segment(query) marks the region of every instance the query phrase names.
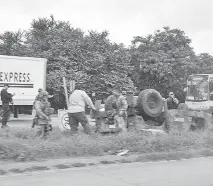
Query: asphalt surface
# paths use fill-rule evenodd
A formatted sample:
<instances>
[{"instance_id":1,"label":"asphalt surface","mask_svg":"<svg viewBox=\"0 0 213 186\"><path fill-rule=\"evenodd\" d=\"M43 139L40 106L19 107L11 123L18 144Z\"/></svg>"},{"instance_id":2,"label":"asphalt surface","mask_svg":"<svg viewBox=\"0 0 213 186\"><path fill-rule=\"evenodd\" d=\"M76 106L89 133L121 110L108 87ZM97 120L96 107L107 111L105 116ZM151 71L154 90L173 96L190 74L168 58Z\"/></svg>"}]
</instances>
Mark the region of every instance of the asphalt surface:
<instances>
[{"instance_id":1,"label":"asphalt surface","mask_svg":"<svg viewBox=\"0 0 213 186\"><path fill-rule=\"evenodd\" d=\"M44 172L30 173L22 175L16 175L0 176L0 185L3 186L59 186L66 186L70 185L77 186L110 186L177 186L213 186L213 159L211 158L207 159L201 158L200 159L196 159L177 161L161 162L124 164L103 166L87 168L82 168L59 170L48 171Z\"/></svg>"}]
</instances>

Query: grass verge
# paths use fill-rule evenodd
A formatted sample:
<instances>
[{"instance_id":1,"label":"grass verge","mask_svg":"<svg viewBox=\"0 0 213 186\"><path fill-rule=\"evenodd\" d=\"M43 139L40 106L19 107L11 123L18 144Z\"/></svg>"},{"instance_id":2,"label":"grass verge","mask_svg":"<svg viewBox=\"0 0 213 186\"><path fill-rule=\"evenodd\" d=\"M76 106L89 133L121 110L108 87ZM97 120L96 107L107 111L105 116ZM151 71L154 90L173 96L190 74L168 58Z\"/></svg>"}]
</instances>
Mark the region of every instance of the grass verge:
<instances>
[{"instance_id":1,"label":"grass verge","mask_svg":"<svg viewBox=\"0 0 213 186\"><path fill-rule=\"evenodd\" d=\"M58 158L76 157L99 156L110 154L114 154L118 151L124 149L128 149L130 154L142 154L146 160L165 159L165 158L170 159L175 157L176 159L190 156L191 151L194 155L198 151L200 156L212 156L213 154L209 149L211 149L213 144L213 132L194 132L182 134L172 133L168 135L153 135L145 134L139 131L131 131L126 134L110 135L104 135L97 134L90 136L80 133L76 136L72 136L68 133L64 134L57 129L52 132L48 140L44 140L35 138L35 131L30 129L7 129L0 132L0 160L27 161ZM201 149L203 153L199 153Z\"/></svg>"}]
</instances>

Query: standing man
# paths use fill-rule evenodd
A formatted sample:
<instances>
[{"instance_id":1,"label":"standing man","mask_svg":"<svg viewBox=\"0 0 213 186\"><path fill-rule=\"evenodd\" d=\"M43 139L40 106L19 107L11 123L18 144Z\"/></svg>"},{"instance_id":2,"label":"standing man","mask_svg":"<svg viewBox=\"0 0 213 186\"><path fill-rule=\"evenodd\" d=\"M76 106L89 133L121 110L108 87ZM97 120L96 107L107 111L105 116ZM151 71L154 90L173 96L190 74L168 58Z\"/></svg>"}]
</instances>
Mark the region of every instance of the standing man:
<instances>
[{"instance_id":1,"label":"standing man","mask_svg":"<svg viewBox=\"0 0 213 186\"><path fill-rule=\"evenodd\" d=\"M54 113L54 108L53 110L50 106L50 103L48 101L48 92L46 91L41 91L39 95L39 99L35 102L36 118L37 119L36 124L38 128L38 130L36 136L42 136L42 138L46 138L49 133L51 130L51 120L50 115Z\"/></svg>"},{"instance_id":2,"label":"standing man","mask_svg":"<svg viewBox=\"0 0 213 186\"><path fill-rule=\"evenodd\" d=\"M113 88L112 93L112 95L107 98L105 106L105 110L108 111L107 114L107 123L111 124L113 123L120 129L125 132L127 131L127 110L128 106L126 98L123 96L120 90L120 88Z\"/></svg>"},{"instance_id":3,"label":"standing man","mask_svg":"<svg viewBox=\"0 0 213 186\"><path fill-rule=\"evenodd\" d=\"M9 103L12 102L12 97L16 94L11 94L7 92L7 91L9 87L9 85L7 84L5 84L3 90L2 88L1 95L2 107L3 111L2 124L1 128L3 128L7 127L7 123L10 112L10 110Z\"/></svg>"},{"instance_id":4,"label":"standing man","mask_svg":"<svg viewBox=\"0 0 213 186\"><path fill-rule=\"evenodd\" d=\"M35 106L36 101L40 100L39 99L39 96L42 91L42 89L40 87L38 90L38 94L35 98L33 105L33 109Z\"/></svg>"},{"instance_id":5,"label":"standing man","mask_svg":"<svg viewBox=\"0 0 213 186\"><path fill-rule=\"evenodd\" d=\"M126 98L127 98L127 92L126 91L122 91L122 95Z\"/></svg>"},{"instance_id":6,"label":"standing man","mask_svg":"<svg viewBox=\"0 0 213 186\"><path fill-rule=\"evenodd\" d=\"M39 88L38 90L38 94L35 98L33 105L33 109L35 105L35 102L39 100L40 94L43 90L44 89ZM50 99L54 97L53 95L48 95L48 99Z\"/></svg>"},{"instance_id":7,"label":"standing man","mask_svg":"<svg viewBox=\"0 0 213 186\"><path fill-rule=\"evenodd\" d=\"M71 128L71 132L72 134L76 134L78 129L78 123L80 122L83 128L85 133L90 134L92 133L91 128L89 124L89 122L85 114L85 106L88 105L91 109L96 110L95 106L93 105L92 101L85 91L81 90L80 91L76 85L76 88L69 98L68 112L69 118L69 123Z\"/></svg>"},{"instance_id":8,"label":"standing man","mask_svg":"<svg viewBox=\"0 0 213 186\"><path fill-rule=\"evenodd\" d=\"M179 102L177 98L175 96L173 92L171 92L170 91L169 96L167 99L167 105L169 110L173 109L177 109Z\"/></svg>"},{"instance_id":9,"label":"standing man","mask_svg":"<svg viewBox=\"0 0 213 186\"><path fill-rule=\"evenodd\" d=\"M115 105L116 111L114 118L114 123L120 127L118 128L121 128L123 132L126 132L127 130L127 110L128 106L126 98L123 96L119 88L114 88L112 92L112 93L115 98L115 103L114 103L116 106Z\"/></svg>"}]
</instances>

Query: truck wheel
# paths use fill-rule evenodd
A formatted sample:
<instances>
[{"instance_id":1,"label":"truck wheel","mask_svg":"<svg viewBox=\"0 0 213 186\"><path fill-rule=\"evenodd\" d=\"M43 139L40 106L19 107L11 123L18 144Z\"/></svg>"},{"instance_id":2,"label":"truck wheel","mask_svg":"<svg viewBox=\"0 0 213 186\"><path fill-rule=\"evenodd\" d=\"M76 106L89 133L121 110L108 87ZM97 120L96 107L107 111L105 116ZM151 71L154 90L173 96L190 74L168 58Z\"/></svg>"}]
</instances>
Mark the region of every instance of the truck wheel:
<instances>
[{"instance_id":1,"label":"truck wheel","mask_svg":"<svg viewBox=\"0 0 213 186\"><path fill-rule=\"evenodd\" d=\"M177 109L180 110L184 110L184 111L188 110L188 108L187 104L183 103L181 103L179 104Z\"/></svg>"},{"instance_id":2,"label":"truck wheel","mask_svg":"<svg viewBox=\"0 0 213 186\"><path fill-rule=\"evenodd\" d=\"M140 110L140 112L145 113L147 115L151 117L155 117L159 116L162 112L163 108L163 102L162 97L159 92L153 89L148 89L140 92L139 97L138 95L137 105Z\"/></svg>"}]
</instances>

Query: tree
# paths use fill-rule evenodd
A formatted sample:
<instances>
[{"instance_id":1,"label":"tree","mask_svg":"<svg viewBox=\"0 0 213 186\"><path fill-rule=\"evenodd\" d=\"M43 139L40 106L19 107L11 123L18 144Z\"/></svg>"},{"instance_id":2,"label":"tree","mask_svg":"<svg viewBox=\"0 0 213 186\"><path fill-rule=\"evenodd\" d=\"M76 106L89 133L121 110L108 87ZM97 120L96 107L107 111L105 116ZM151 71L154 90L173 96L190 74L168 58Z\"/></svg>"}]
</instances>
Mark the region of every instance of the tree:
<instances>
[{"instance_id":1,"label":"tree","mask_svg":"<svg viewBox=\"0 0 213 186\"><path fill-rule=\"evenodd\" d=\"M132 56L131 62L134 66L137 73L134 80L138 85L141 89L153 88L159 91L164 95L170 90L182 90L186 83L186 80L189 74L193 73L196 69L196 64L194 60L195 58L195 54L190 46L191 40L186 36L184 32L178 29L171 29L168 27L164 27L162 31L158 30L153 35L149 35L146 37L135 37L132 43L132 47L130 51Z\"/></svg>"},{"instance_id":2,"label":"tree","mask_svg":"<svg viewBox=\"0 0 213 186\"><path fill-rule=\"evenodd\" d=\"M205 53L201 53L201 54L197 56L197 61L196 59L197 67L197 73L208 74L212 74L213 72L213 56L209 55L211 54Z\"/></svg>"},{"instance_id":3,"label":"tree","mask_svg":"<svg viewBox=\"0 0 213 186\"><path fill-rule=\"evenodd\" d=\"M43 57L48 59L47 76L47 84L48 90L53 90L56 94L60 90L60 86L62 83L62 77L65 76L68 80L75 79L77 83L82 85L82 89L86 90L90 95L93 91L100 98L110 93L110 85L120 84L126 89L133 89L134 87L133 83L127 75L131 69L130 62L131 57L128 50L123 47L125 46L112 43L108 38L109 33L105 31L101 32L90 31L87 35L79 29L71 27L69 22L56 21L52 15L50 18L41 18L32 21L31 28L26 35L26 46L27 48L26 53L31 56L38 57Z\"/></svg>"},{"instance_id":4,"label":"tree","mask_svg":"<svg viewBox=\"0 0 213 186\"><path fill-rule=\"evenodd\" d=\"M20 31L15 32L7 31L2 34L0 34L0 54L3 55L23 55L24 48L23 41L23 32L19 30Z\"/></svg>"}]
</instances>

